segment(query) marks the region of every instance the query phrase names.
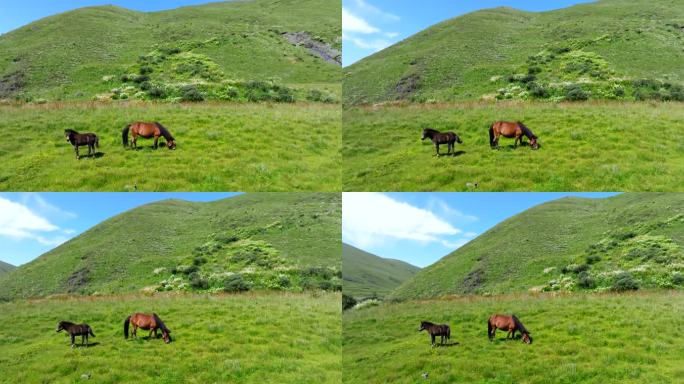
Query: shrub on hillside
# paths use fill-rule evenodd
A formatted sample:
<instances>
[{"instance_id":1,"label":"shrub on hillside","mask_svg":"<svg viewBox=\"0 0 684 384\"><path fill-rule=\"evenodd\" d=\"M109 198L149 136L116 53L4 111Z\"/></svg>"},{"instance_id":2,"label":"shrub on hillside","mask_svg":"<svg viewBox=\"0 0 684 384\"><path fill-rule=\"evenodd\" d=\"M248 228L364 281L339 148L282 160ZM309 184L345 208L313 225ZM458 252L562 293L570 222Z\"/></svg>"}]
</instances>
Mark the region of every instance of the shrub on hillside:
<instances>
[{"instance_id":1,"label":"shrub on hillside","mask_svg":"<svg viewBox=\"0 0 684 384\"><path fill-rule=\"evenodd\" d=\"M148 66L141 66L139 72L142 75L146 75L150 74L154 72L154 70L152 67Z\"/></svg>"},{"instance_id":2,"label":"shrub on hillside","mask_svg":"<svg viewBox=\"0 0 684 384\"><path fill-rule=\"evenodd\" d=\"M639 283L632 276L632 275L627 272L623 272L615 276L613 283L612 288L615 291L621 292L631 290L639 290Z\"/></svg>"},{"instance_id":3,"label":"shrub on hillside","mask_svg":"<svg viewBox=\"0 0 684 384\"><path fill-rule=\"evenodd\" d=\"M577 84L572 84L565 87L565 99L569 101L581 101L589 99L589 93L585 91Z\"/></svg>"},{"instance_id":4,"label":"shrub on hillside","mask_svg":"<svg viewBox=\"0 0 684 384\"><path fill-rule=\"evenodd\" d=\"M342 306L343 310L347 310L353 308L357 303L357 301L351 296L344 294L343 293L342 298Z\"/></svg>"},{"instance_id":5,"label":"shrub on hillside","mask_svg":"<svg viewBox=\"0 0 684 384\"><path fill-rule=\"evenodd\" d=\"M672 280L673 284L678 285L684 285L684 275L680 273L675 273L672 278Z\"/></svg>"},{"instance_id":6,"label":"shrub on hillside","mask_svg":"<svg viewBox=\"0 0 684 384\"><path fill-rule=\"evenodd\" d=\"M131 80L136 83L140 84L146 82L148 82L150 79L151 78L147 75L138 75L131 79Z\"/></svg>"},{"instance_id":7,"label":"shrub on hillside","mask_svg":"<svg viewBox=\"0 0 684 384\"><path fill-rule=\"evenodd\" d=\"M195 85L185 85L181 90L181 100L188 102L199 102L204 100L204 94L198 90Z\"/></svg>"},{"instance_id":8,"label":"shrub on hillside","mask_svg":"<svg viewBox=\"0 0 684 384\"><path fill-rule=\"evenodd\" d=\"M586 263L589 265L594 264L600 261L601 259L602 258L598 255L588 255L586 258Z\"/></svg>"},{"instance_id":9,"label":"shrub on hillside","mask_svg":"<svg viewBox=\"0 0 684 384\"><path fill-rule=\"evenodd\" d=\"M243 279L242 275L238 274L234 274L226 278L224 282L224 291L229 292L239 292L248 291L250 288L249 284Z\"/></svg>"},{"instance_id":10,"label":"shrub on hillside","mask_svg":"<svg viewBox=\"0 0 684 384\"><path fill-rule=\"evenodd\" d=\"M582 288L588 289L592 289L596 287L596 282L594 278L586 271L579 273L578 280L578 286Z\"/></svg>"},{"instance_id":11,"label":"shrub on hillside","mask_svg":"<svg viewBox=\"0 0 684 384\"><path fill-rule=\"evenodd\" d=\"M207 289L209 288L209 284L208 280L202 277L201 277L199 273L194 273L189 276L190 280L190 286L195 289Z\"/></svg>"},{"instance_id":12,"label":"shrub on hillside","mask_svg":"<svg viewBox=\"0 0 684 384\"><path fill-rule=\"evenodd\" d=\"M531 95L536 98L545 98L549 97L549 92L547 88L535 82L530 82L526 85L529 90Z\"/></svg>"},{"instance_id":13,"label":"shrub on hillside","mask_svg":"<svg viewBox=\"0 0 684 384\"><path fill-rule=\"evenodd\" d=\"M147 93L151 98L156 99L162 99L166 97L166 93L163 87L152 85L147 91Z\"/></svg>"}]
</instances>

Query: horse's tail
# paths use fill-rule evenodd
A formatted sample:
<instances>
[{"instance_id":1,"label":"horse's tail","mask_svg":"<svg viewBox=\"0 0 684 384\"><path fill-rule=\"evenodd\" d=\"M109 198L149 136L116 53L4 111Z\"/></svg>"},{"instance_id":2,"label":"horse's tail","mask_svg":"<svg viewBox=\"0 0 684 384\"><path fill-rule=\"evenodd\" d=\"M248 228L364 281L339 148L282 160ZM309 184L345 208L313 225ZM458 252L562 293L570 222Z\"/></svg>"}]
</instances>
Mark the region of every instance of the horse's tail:
<instances>
[{"instance_id":1,"label":"horse's tail","mask_svg":"<svg viewBox=\"0 0 684 384\"><path fill-rule=\"evenodd\" d=\"M131 316L129 316L125 319L124 324L124 335L127 340L129 333L129 325Z\"/></svg>"},{"instance_id":2,"label":"horse's tail","mask_svg":"<svg viewBox=\"0 0 684 384\"><path fill-rule=\"evenodd\" d=\"M446 339L449 340L450 340L450 328L447 324L446 331Z\"/></svg>"},{"instance_id":3,"label":"horse's tail","mask_svg":"<svg viewBox=\"0 0 684 384\"><path fill-rule=\"evenodd\" d=\"M491 318L487 320L488 330L488 337L490 340L491 342L492 338L492 329Z\"/></svg>"},{"instance_id":4,"label":"horse's tail","mask_svg":"<svg viewBox=\"0 0 684 384\"><path fill-rule=\"evenodd\" d=\"M99 138L96 134L95 136L95 140L94 144L96 148L99 148Z\"/></svg>"},{"instance_id":5,"label":"horse's tail","mask_svg":"<svg viewBox=\"0 0 684 384\"><path fill-rule=\"evenodd\" d=\"M128 145L128 135L131 124L129 124L125 126L122 131L122 142L124 147L127 147Z\"/></svg>"},{"instance_id":6,"label":"horse's tail","mask_svg":"<svg viewBox=\"0 0 684 384\"><path fill-rule=\"evenodd\" d=\"M490 147L493 147L494 145L494 123L490 126L489 131Z\"/></svg>"},{"instance_id":7,"label":"horse's tail","mask_svg":"<svg viewBox=\"0 0 684 384\"><path fill-rule=\"evenodd\" d=\"M94 333L93 332L91 327L88 327L88 331L90 335L90 336L95 337Z\"/></svg>"}]
</instances>

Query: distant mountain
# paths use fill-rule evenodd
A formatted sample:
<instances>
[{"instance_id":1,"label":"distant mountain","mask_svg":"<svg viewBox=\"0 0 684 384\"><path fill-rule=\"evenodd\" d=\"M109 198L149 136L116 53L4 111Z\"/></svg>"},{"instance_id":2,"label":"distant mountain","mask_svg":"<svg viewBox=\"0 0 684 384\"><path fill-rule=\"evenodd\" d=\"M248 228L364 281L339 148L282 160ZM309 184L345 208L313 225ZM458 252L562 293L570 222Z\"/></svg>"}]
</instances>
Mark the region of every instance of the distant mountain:
<instances>
[{"instance_id":1,"label":"distant mountain","mask_svg":"<svg viewBox=\"0 0 684 384\"><path fill-rule=\"evenodd\" d=\"M32 297L63 293L85 294L133 292L141 290L222 290L229 278L234 279L232 287L238 290L248 289L263 290L341 289L340 270L341 203L339 193L253 193L207 203L168 200L145 205L106 220L76 237L0 278L0 298Z\"/></svg>"},{"instance_id":2,"label":"distant mountain","mask_svg":"<svg viewBox=\"0 0 684 384\"><path fill-rule=\"evenodd\" d=\"M498 294L526 291L565 291L586 290L601 291L613 289L652 288L684 288L684 193L627 193L604 199L565 198L539 205L505 220L472 241L430 266L426 267L392 293L395 298L424 298L455 294Z\"/></svg>"},{"instance_id":3,"label":"distant mountain","mask_svg":"<svg viewBox=\"0 0 684 384\"><path fill-rule=\"evenodd\" d=\"M505 7L478 11L439 23L344 69L343 83L345 103L354 104L407 100L416 102L485 99L524 99L577 100L589 99L684 100L684 49L684 2L677 0L601 0L547 12L526 12Z\"/></svg>"},{"instance_id":4,"label":"distant mountain","mask_svg":"<svg viewBox=\"0 0 684 384\"><path fill-rule=\"evenodd\" d=\"M407 280L420 270L420 268L398 260L382 258L366 252L347 244L343 243L342 254L343 293L356 297L362 297L369 296L373 294L384 296L388 294L402 283Z\"/></svg>"},{"instance_id":5,"label":"distant mountain","mask_svg":"<svg viewBox=\"0 0 684 384\"><path fill-rule=\"evenodd\" d=\"M190 101L202 97L223 100L285 98L289 88L321 91L339 89L341 40L341 11L339 2L323 0L254 0L220 2L150 13L138 12L114 6L103 6L83 8L45 18L0 36L0 99L89 100L93 98L138 99L185 99Z\"/></svg>"},{"instance_id":6,"label":"distant mountain","mask_svg":"<svg viewBox=\"0 0 684 384\"><path fill-rule=\"evenodd\" d=\"M13 270L17 268L13 265L0 261L0 276L4 275Z\"/></svg>"}]
</instances>

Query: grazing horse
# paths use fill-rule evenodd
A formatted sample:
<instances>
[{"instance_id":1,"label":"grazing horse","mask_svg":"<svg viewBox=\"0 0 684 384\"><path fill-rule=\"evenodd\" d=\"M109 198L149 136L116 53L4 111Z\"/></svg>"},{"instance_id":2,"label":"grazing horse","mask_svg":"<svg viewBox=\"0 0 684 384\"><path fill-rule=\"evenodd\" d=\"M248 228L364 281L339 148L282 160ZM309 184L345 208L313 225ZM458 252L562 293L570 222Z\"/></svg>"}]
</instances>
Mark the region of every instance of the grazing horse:
<instances>
[{"instance_id":1,"label":"grazing horse","mask_svg":"<svg viewBox=\"0 0 684 384\"><path fill-rule=\"evenodd\" d=\"M145 138L154 138L153 148L158 149L158 141L160 136L164 137L166 141L166 145L169 150L176 149L175 139L167 129L163 125L158 122L149 123L143 122L134 122L124 127L122 131L122 139L124 148L128 146L128 141L129 131L131 132L132 138L132 146L137 149L137 137L139 136Z\"/></svg>"},{"instance_id":2,"label":"grazing horse","mask_svg":"<svg viewBox=\"0 0 684 384\"><path fill-rule=\"evenodd\" d=\"M421 140L428 138L434 143L436 150L436 155L440 156L439 149L440 144L448 144L448 154L453 153L454 147L455 142L462 144L461 139L453 132L445 132L443 133L433 129L429 128L424 128L422 135Z\"/></svg>"},{"instance_id":3,"label":"grazing horse","mask_svg":"<svg viewBox=\"0 0 684 384\"><path fill-rule=\"evenodd\" d=\"M164 342L168 344L171 342L170 331L156 313L151 314L135 313L126 318L124 322L124 332L125 338L128 338L129 330L129 323L133 325L132 335L137 338L137 328L140 328L144 330L150 330L149 338L154 331L155 338L157 338L157 330L161 329Z\"/></svg>"},{"instance_id":4,"label":"grazing horse","mask_svg":"<svg viewBox=\"0 0 684 384\"><path fill-rule=\"evenodd\" d=\"M491 316L488 321L488 336L491 342L494 339L497 328L508 331L507 338L515 338L515 332L517 331L522 334L522 341L527 344L531 344L532 340L529 333L517 317L514 315L509 316L496 314Z\"/></svg>"},{"instance_id":5,"label":"grazing horse","mask_svg":"<svg viewBox=\"0 0 684 384\"><path fill-rule=\"evenodd\" d=\"M81 134L71 129L67 129L64 131L65 137L67 142L71 143L75 150L76 155L77 159L81 159L80 158L78 147L81 146L88 146L88 155L91 156L91 149L94 154L95 152L95 147L99 148L99 140L97 136L93 133L87 133Z\"/></svg>"},{"instance_id":6,"label":"grazing horse","mask_svg":"<svg viewBox=\"0 0 684 384\"><path fill-rule=\"evenodd\" d=\"M509 122L499 121L492 124L489 129L490 145L493 148L498 148L498 140L500 135L509 138L516 138L514 143L517 148L518 140L522 146L523 142L523 135L527 137L530 141L530 145L532 149L538 149L539 145L537 142L537 138L528 127L527 127L521 122Z\"/></svg>"},{"instance_id":7,"label":"grazing horse","mask_svg":"<svg viewBox=\"0 0 684 384\"><path fill-rule=\"evenodd\" d=\"M443 345L445 340L450 340L450 327L445 324L434 324L430 322L426 321L422 321L418 332L425 330L429 333L431 338L432 346L435 346L435 336L440 336L440 345Z\"/></svg>"},{"instance_id":8,"label":"grazing horse","mask_svg":"<svg viewBox=\"0 0 684 384\"><path fill-rule=\"evenodd\" d=\"M93 333L92 329L89 325L85 324L75 324L70 322L64 321L59 321L56 331L57 332L64 330L68 332L71 338L71 347L74 348L75 346L75 336L81 335L82 341L81 346L85 341L86 348L88 345L88 339L89 335L95 337Z\"/></svg>"}]
</instances>

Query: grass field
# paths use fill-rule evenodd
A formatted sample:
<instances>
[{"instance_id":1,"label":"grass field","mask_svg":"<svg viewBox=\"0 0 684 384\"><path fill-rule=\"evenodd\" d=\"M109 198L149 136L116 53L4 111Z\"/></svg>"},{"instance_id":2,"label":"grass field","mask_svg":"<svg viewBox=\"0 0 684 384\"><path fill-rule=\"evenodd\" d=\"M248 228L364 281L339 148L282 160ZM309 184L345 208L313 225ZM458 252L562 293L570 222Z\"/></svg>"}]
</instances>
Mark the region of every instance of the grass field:
<instances>
[{"instance_id":1,"label":"grass field","mask_svg":"<svg viewBox=\"0 0 684 384\"><path fill-rule=\"evenodd\" d=\"M132 191L137 184L137 191L333 191L340 189L340 105L306 104L287 105L273 104L228 104L218 103L184 104L124 103L116 104L76 103L15 106L0 106L0 129L3 133L0 152L0 189L20 191ZM177 139L177 151L151 150L152 140L138 140L140 151L123 150L121 135L122 127L133 121L155 121L161 121ZM73 148L65 140L63 132L67 128L98 133L101 148L99 157L76 160ZM81 153L87 153L87 148L81 148Z\"/></svg>"},{"instance_id":2,"label":"grass field","mask_svg":"<svg viewBox=\"0 0 684 384\"><path fill-rule=\"evenodd\" d=\"M674 191L680 189L684 167L684 144L679 138L684 111L681 103L624 103L616 102L550 103L473 103L414 105L352 108L343 110L343 191L456 191L473 190L468 184L478 183L480 191ZM501 138L498 152L489 148L488 127L496 120L521 120L539 137L540 149L534 152L528 147L513 149L513 140ZM434 145L428 140L420 141L422 129L425 125L441 131L455 131L465 143L455 145L459 155L435 157Z\"/></svg>"},{"instance_id":3,"label":"grass field","mask_svg":"<svg viewBox=\"0 0 684 384\"><path fill-rule=\"evenodd\" d=\"M54 299L0 304L0 322L6 325L0 329L0 383L77 383L82 382L115 383L121 382L158 383L333 383L341 381L341 347L340 294L246 294L222 296L197 295L144 297L140 296ZM124 339L122 326L125 318L134 311L156 312L171 330L173 342L167 345L161 340L148 340L145 332L138 332L139 339ZM96 337L89 339L96 344L88 348L69 348L69 338L63 333L55 333L57 322L63 320L86 322L93 328Z\"/></svg>"},{"instance_id":4,"label":"grass field","mask_svg":"<svg viewBox=\"0 0 684 384\"><path fill-rule=\"evenodd\" d=\"M558 296L551 295L491 297L468 297L440 300L407 302L344 312L343 317L343 366L345 383L417 383L528 383L677 383L684 375L681 362L684 358L684 326L680 320L684 305L684 292L664 292L624 295L580 295ZM534 342L527 346L519 340L507 341L503 332L499 331L494 342L488 342L486 322L492 313L515 313L531 333ZM451 346L431 348L428 334L416 332L422 320L451 324ZM423 379L423 373L428 373L428 379Z\"/></svg>"}]
</instances>

